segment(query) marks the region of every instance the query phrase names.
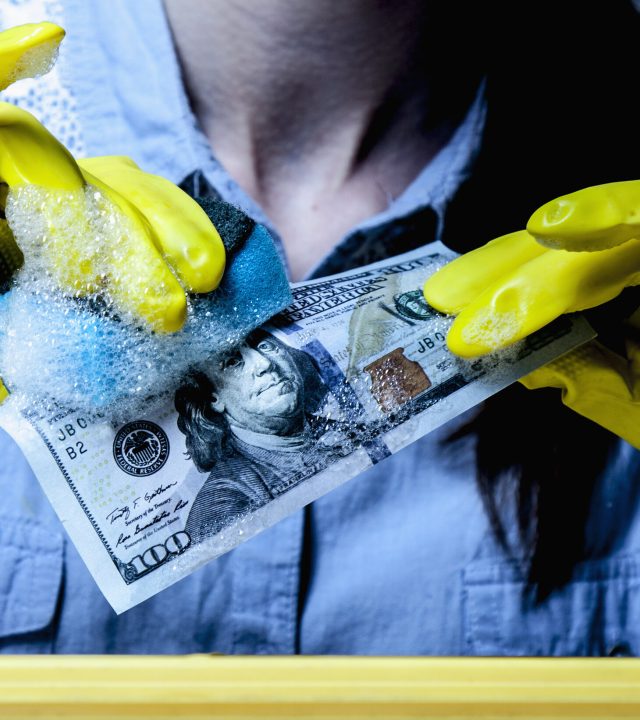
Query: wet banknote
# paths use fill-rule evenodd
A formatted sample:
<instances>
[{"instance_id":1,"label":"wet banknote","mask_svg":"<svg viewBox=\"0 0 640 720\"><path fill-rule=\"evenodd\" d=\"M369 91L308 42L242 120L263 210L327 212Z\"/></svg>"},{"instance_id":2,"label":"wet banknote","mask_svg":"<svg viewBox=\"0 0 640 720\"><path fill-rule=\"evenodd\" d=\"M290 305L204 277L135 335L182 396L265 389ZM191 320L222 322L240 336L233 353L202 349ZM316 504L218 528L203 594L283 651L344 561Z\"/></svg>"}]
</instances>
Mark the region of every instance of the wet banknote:
<instances>
[{"instance_id":1,"label":"wet banknote","mask_svg":"<svg viewBox=\"0 0 640 720\"><path fill-rule=\"evenodd\" d=\"M149 400L147 410L125 420L86 415L67 409L46 413L23 409L17 396L0 407L0 424L16 439L102 592L118 613L127 610L378 462L475 405L532 370L593 337L592 329L580 316L566 316L506 352L472 362L454 358L445 347L445 336L451 320L434 311L424 300L420 289L426 277L454 257L444 246L436 242L418 250L342 274L293 285L293 304L238 346L176 380L176 391L171 397Z\"/></svg>"}]
</instances>

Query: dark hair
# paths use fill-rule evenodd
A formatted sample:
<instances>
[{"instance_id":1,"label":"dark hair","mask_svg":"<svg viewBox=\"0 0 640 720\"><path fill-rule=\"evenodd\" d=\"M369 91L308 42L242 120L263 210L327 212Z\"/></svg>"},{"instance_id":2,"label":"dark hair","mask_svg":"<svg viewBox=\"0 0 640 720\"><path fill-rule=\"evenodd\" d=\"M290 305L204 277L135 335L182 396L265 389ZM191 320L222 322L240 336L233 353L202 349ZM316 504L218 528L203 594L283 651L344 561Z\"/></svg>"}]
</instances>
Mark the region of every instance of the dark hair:
<instances>
[{"instance_id":1,"label":"dark hair","mask_svg":"<svg viewBox=\"0 0 640 720\"><path fill-rule=\"evenodd\" d=\"M231 449L228 439L229 433L228 423L224 414L216 412L212 406L212 398L216 393L216 386L206 373L198 369L193 369L187 375L175 394L175 407L178 413L178 428L185 435L187 450L198 470L205 472L212 470L219 459L228 455ZM262 338L267 338L288 352L301 375L303 383L304 413L312 413L318 410L327 394L328 390L321 378L315 360L307 353L285 345L275 337L262 330L256 330L245 340L250 344L257 344Z\"/></svg>"},{"instance_id":2,"label":"dark hair","mask_svg":"<svg viewBox=\"0 0 640 720\"><path fill-rule=\"evenodd\" d=\"M561 405L558 390L529 391L517 383L487 401L476 417L449 437L447 442L453 443L460 437L471 434L476 438L476 481L495 537L509 558L519 564L529 581L528 591L539 601L570 580L574 566L587 557L586 527L593 491L599 475L604 471L616 441L616 437Z\"/></svg>"},{"instance_id":3,"label":"dark hair","mask_svg":"<svg viewBox=\"0 0 640 720\"><path fill-rule=\"evenodd\" d=\"M448 208L443 242L462 253L495 237L522 228L533 211L551 198L591 185L636 178L640 168L637 121L624 106L629 89L636 81L636 48L640 32L640 19L629 1L616 0L610 3L548 3L482 5L485 17L467 31L485 43L476 58L487 74L487 118L482 147L473 171ZM514 385L486 403L479 415L451 439L466 433L476 435L477 482L496 537L510 554L523 562L532 588L540 600L569 580L576 562L587 558L586 527L594 488L618 440L611 434L562 406L558 390L529 391ZM512 526L514 510L519 540L515 543L507 529ZM496 10L503 16L498 36L492 25Z\"/></svg>"}]
</instances>

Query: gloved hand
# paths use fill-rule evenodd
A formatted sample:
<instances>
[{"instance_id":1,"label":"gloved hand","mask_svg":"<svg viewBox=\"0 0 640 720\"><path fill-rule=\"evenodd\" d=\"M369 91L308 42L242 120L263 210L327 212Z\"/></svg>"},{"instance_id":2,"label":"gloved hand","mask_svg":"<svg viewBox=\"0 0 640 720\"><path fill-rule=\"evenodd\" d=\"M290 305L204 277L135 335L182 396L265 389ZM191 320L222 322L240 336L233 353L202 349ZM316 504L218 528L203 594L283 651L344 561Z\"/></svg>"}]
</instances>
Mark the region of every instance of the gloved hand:
<instances>
[{"instance_id":1,"label":"gloved hand","mask_svg":"<svg viewBox=\"0 0 640 720\"><path fill-rule=\"evenodd\" d=\"M438 311L458 315L448 334L447 343L452 352L465 358L473 358L507 346L539 329L564 313L583 310L600 305L614 298L626 287L640 284L640 235L640 180L591 187L546 203L531 216L526 230L501 237L455 260L426 281L424 289L425 299ZM521 380L527 388L556 387L563 389L563 402L571 408L640 447L640 345L636 336L640 323L640 312L627 320L626 357L622 357L594 341L535 371Z\"/></svg>"},{"instance_id":2,"label":"gloved hand","mask_svg":"<svg viewBox=\"0 0 640 720\"><path fill-rule=\"evenodd\" d=\"M222 277L225 261L224 247L218 233L197 203L167 180L143 172L128 158L98 158L77 163L70 154L31 114L8 103L0 103L0 181L9 188L9 198L0 197L7 207L10 226L12 194L18 195L25 186L36 186L49 191L35 211L45 219L47 268L60 287L76 296L103 293L109 296L118 311L131 313L156 331L171 332L181 328L186 317L186 292L206 293L216 288ZM3 76L5 83L38 69L43 63L31 66L35 54L53 55L64 34L62 29L49 23L12 28L0 34L0 61L7 60ZM87 217L87 209L104 214L115 225L111 235L100 238L102 245L97 247L88 240L95 236L95 217Z\"/></svg>"},{"instance_id":3,"label":"gloved hand","mask_svg":"<svg viewBox=\"0 0 640 720\"><path fill-rule=\"evenodd\" d=\"M165 179L142 172L132 161L124 158L98 158L77 163L63 146L29 113L7 103L0 103L0 180L8 185L7 217L11 226L12 194L20 198L20 190L26 186L46 188L46 195L36 194L31 212L41 215L46 225L46 239L39 250L45 256L47 269L60 287L76 296L103 294L109 297L118 311L131 313L156 331L172 332L181 328L186 320L186 292L206 293L216 288L224 272L225 252L220 237L202 209L184 192ZM96 214L102 215L99 234L96 238ZM112 224L105 233L104 218Z\"/></svg>"},{"instance_id":4,"label":"gloved hand","mask_svg":"<svg viewBox=\"0 0 640 720\"><path fill-rule=\"evenodd\" d=\"M217 288L225 268L225 250L220 236L201 207L184 192L163 178L143 172L129 158L115 157L94 158L76 162L69 152L29 113L10 104L0 103L0 204L9 219L0 223L0 280L19 266L24 258L11 233L12 217L15 231L21 219L27 227L32 222L43 229L37 249L46 271L60 289L75 297L101 295L109 301L117 312L129 314L157 332L175 332L183 326L187 314L186 292L207 293ZM65 31L49 23L13 28L0 34L0 88L35 71L39 75L45 61L49 70Z\"/></svg>"}]
</instances>

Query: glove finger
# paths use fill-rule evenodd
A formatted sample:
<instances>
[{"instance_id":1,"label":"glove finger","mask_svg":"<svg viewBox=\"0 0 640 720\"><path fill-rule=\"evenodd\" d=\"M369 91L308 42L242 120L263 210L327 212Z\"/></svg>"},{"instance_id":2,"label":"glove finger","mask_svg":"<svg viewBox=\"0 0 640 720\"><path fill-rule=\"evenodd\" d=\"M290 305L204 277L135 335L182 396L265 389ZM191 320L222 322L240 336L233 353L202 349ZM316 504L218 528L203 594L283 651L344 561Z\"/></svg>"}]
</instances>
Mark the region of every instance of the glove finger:
<instances>
[{"instance_id":1,"label":"glove finger","mask_svg":"<svg viewBox=\"0 0 640 720\"><path fill-rule=\"evenodd\" d=\"M10 28L0 33L0 90L4 89L14 82L23 78L40 76L48 72L55 62L59 45L65 34L62 28L50 22L27 24Z\"/></svg>"},{"instance_id":2,"label":"glove finger","mask_svg":"<svg viewBox=\"0 0 640 720\"><path fill-rule=\"evenodd\" d=\"M449 314L456 314L475 299L490 285L530 260L546 252L526 231L522 230L495 239L481 247L457 258L432 275L425 283L423 290L426 301L438 311Z\"/></svg>"},{"instance_id":3,"label":"glove finger","mask_svg":"<svg viewBox=\"0 0 640 720\"><path fill-rule=\"evenodd\" d=\"M113 225L115 235L108 238L108 246L100 249L98 254L90 256L90 261L98 263L103 276L103 283L107 286L116 306L142 319L155 330L162 332L174 332L180 329L186 320L187 304L184 290L162 256L155 234L146 219L128 199L87 171L84 171L86 181L100 190L107 203L104 212L113 212L114 205L118 213ZM84 252L81 246L79 253Z\"/></svg>"},{"instance_id":4,"label":"glove finger","mask_svg":"<svg viewBox=\"0 0 640 720\"><path fill-rule=\"evenodd\" d=\"M84 187L84 181L79 168L69 151L30 113L9 103L0 102L0 182L4 182L11 188L25 184L31 184L53 189L66 190L76 190Z\"/></svg>"},{"instance_id":5,"label":"glove finger","mask_svg":"<svg viewBox=\"0 0 640 720\"><path fill-rule=\"evenodd\" d=\"M626 286L640 283L640 240L633 240L615 248L598 253L572 253L561 250L543 253L490 286L467 306L454 321L447 338L447 343L452 352L463 357L472 358L503 348L529 335L563 314L596 306L615 298Z\"/></svg>"},{"instance_id":6,"label":"glove finger","mask_svg":"<svg viewBox=\"0 0 640 720\"><path fill-rule=\"evenodd\" d=\"M219 234L201 207L178 187L164 178L144 172L127 159L104 157L80 161L79 165L122 194L144 214L154 232L162 252L187 290L198 293L206 293L215 289L221 280L225 266L225 249Z\"/></svg>"},{"instance_id":7,"label":"glove finger","mask_svg":"<svg viewBox=\"0 0 640 720\"><path fill-rule=\"evenodd\" d=\"M635 447L640 449L640 403L636 402L629 381L629 366L625 360L596 341L592 341L522 378L520 382L529 389L552 387L562 389L562 402L571 409L624 439Z\"/></svg>"},{"instance_id":8,"label":"glove finger","mask_svg":"<svg viewBox=\"0 0 640 720\"><path fill-rule=\"evenodd\" d=\"M107 286L118 310L128 312L140 318L154 329L163 332L172 332L181 328L186 318L186 296L180 284L162 257L160 244L145 217L125 198L97 178L87 173L87 179L102 192L95 202L103 205L100 213L113 220L113 228L108 237L91 242L94 232L85 194L85 177L69 152L29 113L7 103L0 103L0 179L12 189L21 186L39 186L26 189L46 193L35 209L46 231L46 242L32 249L46 257L46 269L66 291L79 295L95 293ZM14 207L15 212L24 215L25 207Z\"/></svg>"},{"instance_id":9,"label":"glove finger","mask_svg":"<svg viewBox=\"0 0 640 720\"><path fill-rule=\"evenodd\" d=\"M539 243L548 248L572 251L594 251L612 248L629 240L640 236L640 181L625 181L589 187L553 200L542 206L532 214L527 225L527 230Z\"/></svg>"},{"instance_id":10,"label":"glove finger","mask_svg":"<svg viewBox=\"0 0 640 720\"><path fill-rule=\"evenodd\" d=\"M117 306L131 313L134 317L143 319L154 331L171 333L180 330L184 324L187 314L186 296L181 286L158 252L151 245L128 243L129 249L123 256L119 256L114 264L114 270L108 279L109 291ZM125 263L121 264L120 259L125 259Z\"/></svg>"}]
</instances>

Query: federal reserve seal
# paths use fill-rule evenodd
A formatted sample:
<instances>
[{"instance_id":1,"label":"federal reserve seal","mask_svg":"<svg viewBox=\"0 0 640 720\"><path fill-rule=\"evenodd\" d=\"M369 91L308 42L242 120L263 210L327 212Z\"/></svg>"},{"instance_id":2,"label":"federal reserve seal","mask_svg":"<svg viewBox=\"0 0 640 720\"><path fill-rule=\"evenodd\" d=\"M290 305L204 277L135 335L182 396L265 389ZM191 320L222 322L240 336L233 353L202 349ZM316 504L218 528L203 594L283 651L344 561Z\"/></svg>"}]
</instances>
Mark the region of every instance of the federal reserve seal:
<instances>
[{"instance_id":1,"label":"federal reserve seal","mask_svg":"<svg viewBox=\"0 0 640 720\"><path fill-rule=\"evenodd\" d=\"M113 451L115 461L119 468L129 475L141 477L157 473L165 464L169 455L169 439L163 429L154 423L143 420L138 420L124 425L117 433L114 440Z\"/></svg>"}]
</instances>

